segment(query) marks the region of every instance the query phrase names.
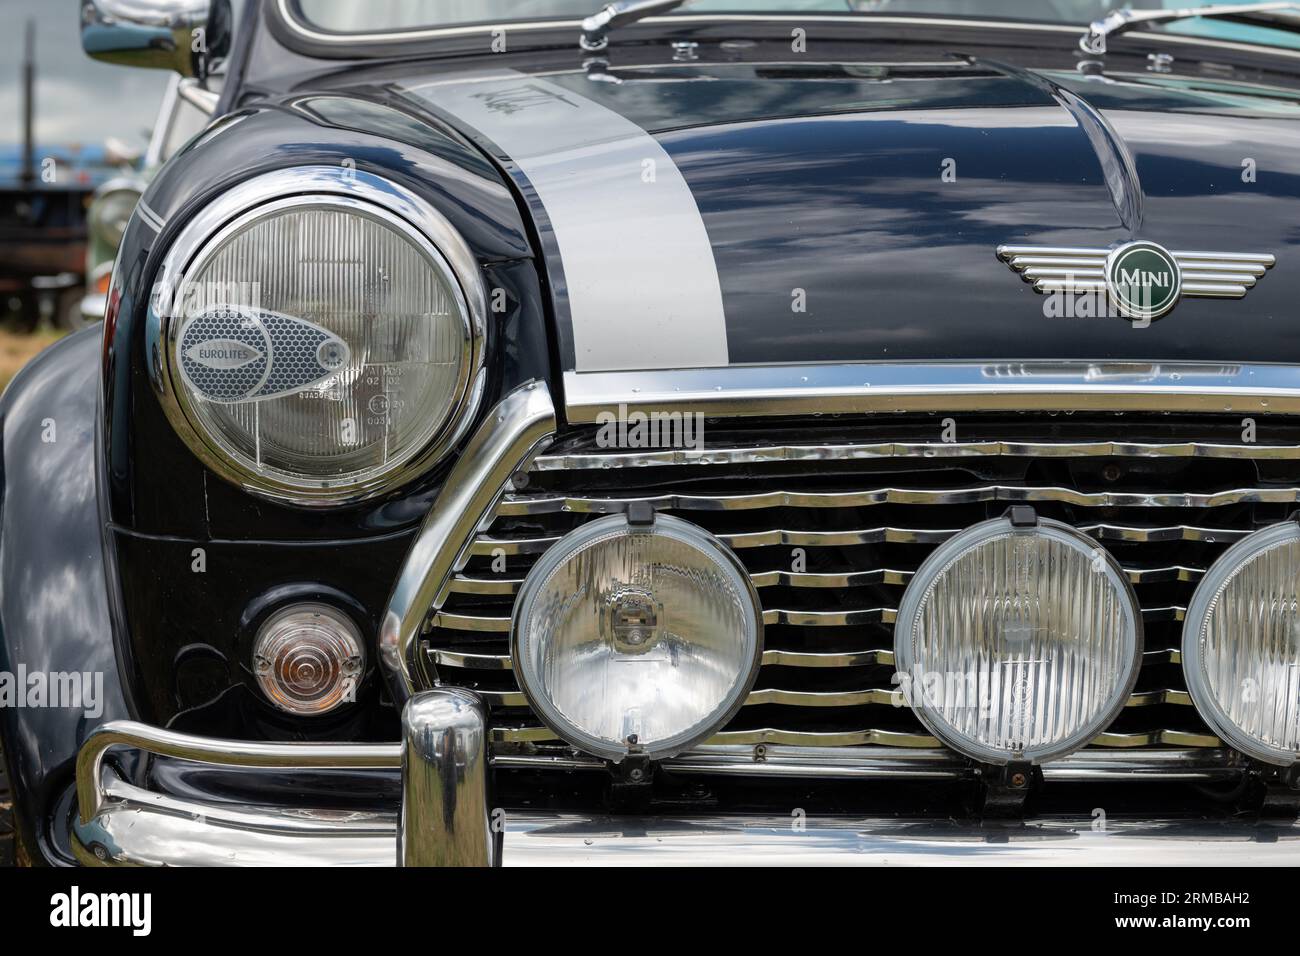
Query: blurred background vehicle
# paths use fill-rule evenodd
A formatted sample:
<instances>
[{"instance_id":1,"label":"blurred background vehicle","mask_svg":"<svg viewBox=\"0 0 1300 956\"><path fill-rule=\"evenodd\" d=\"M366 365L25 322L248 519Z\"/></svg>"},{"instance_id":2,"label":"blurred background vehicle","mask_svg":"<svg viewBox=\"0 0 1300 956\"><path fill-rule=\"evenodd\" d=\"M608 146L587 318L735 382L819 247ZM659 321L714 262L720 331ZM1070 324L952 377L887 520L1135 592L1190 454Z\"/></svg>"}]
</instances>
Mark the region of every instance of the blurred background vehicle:
<instances>
[{"instance_id":1,"label":"blurred background vehicle","mask_svg":"<svg viewBox=\"0 0 1300 956\"><path fill-rule=\"evenodd\" d=\"M167 77L90 61L79 52L77 0L33 0L6 6L15 27L0 36L0 208L0 332L8 334L0 342L0 383L7 378L5 366L16 351L19 357L29 350L11 340L12 333L40 333L39 346L54 332L82 325L87 272L113 253L107 250L112 222L130 215L121 211L127 196L119 190L124 176L134 177L147 156L151 127L168 86ZM94 230L88 220L97 189L107 201Z\"/></svg>"},{"instance_id":2,"label":"blurred background vehicle","mask_svg":"<svg viewBox=\"0 0 1300 956\"><path fill-rule=\"evenodd\" d=\"M134 209L157 168L192 137L202 130L208 119L206 110L184 95L180 74L170 74L148 144L137 169L125 169L96 188L87 214L88 230L84 272L86 293L80 298L76 313L63 317L64 324L69 328L102 319L117 250Z\"/></svg>"}]
</instances>

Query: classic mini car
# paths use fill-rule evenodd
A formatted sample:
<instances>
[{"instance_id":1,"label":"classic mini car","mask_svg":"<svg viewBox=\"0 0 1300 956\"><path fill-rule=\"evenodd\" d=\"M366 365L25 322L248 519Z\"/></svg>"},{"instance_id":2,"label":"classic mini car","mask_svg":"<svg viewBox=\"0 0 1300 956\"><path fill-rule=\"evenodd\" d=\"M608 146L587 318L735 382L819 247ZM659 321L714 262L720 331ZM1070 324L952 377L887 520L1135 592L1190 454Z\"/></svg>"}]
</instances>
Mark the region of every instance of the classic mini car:
<instances>
[{"instance_id":1,"label":"classic mini car","mask_svg":"<svg viewBox=\"0 0 1300 956\"><path fill-rule=\"evenodd\" d=\"M626 2L248 2L224 43L225 3L86 1L81 26L95 55L180 69L212 120L155 174L124 232L101 330L72 335L29 367L4 395L0 603L3 743L25 858L55 864L474 864L560 862L1297 862L1300 736L1300 233L1300 13L1288 3L1214 7L1187 33L1188 12L1078 0Z\"/></svg>"}]
</instances>

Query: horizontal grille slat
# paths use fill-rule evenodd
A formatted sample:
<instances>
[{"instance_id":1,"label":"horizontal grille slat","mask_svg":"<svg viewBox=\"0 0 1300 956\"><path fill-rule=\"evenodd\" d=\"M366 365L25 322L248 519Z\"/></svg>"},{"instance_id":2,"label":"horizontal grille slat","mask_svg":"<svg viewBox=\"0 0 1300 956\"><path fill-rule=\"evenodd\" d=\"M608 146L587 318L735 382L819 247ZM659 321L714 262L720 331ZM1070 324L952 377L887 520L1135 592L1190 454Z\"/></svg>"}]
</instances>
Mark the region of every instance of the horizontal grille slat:
<instances>
[{"instance_id":1,"label":"horizontal grille slat","mask_svg":"<svg viewBox=\"0 0 1300 956\"><path fill-rule=\"evenodd\" d=\"M868 688L828 691L809 691L770 687L753 690L745 701L745 706L830 707L886 706L900 708L906 705L906 699L901 691L891 688ZM1176 706L1193 706L1190 696L1185 690L1163 689L1133 693L1126 703L1126 707L1140 707L1164 704ZM479 692L490 705L505 707L528 707L527 698L517 688L513 690L480 690ZM776 663L765 659L764 663Z\"/></svg>"},{"instance_id":2,"label":"horizontal grille slat","mask_svg":"<svg viewBox=\"0 0 1300 956\"><path fill-rule=\"evenodd\" d=\"M718 537L732 549L743 549L780 546L833 547L891 543L900 544L940 544L964 529L921 529L882 527L862 530L832 531L778 529L735 534L719 533ZM1235 542L1249 533L1238 529L1189 526L1142 526L1111 524L1082 524L1077 529L1101 540L1152 542L1204 541L1213 542ZM560 539L559 535L510 539L481 536L472 545L470 555L484 557L541 554Z\"/></svg>"},{"instance_id":3,"label":"horizontal grille slat","mask_svg":"<svg viewBox=\"0 0 1300 956\"><path fill-rule=\"evenodd\" d=\"M1170 443L1134 443L1103 441L1075 443L994 441L990 442L902 442L826 445L780 445L743 448L681 449L627 453L540 455L532 466L539 472L662 466L742 464L781 462L838 461L874 458L1043 457L1212 458L1300 460L1300 445L1219 444L1190 442Z\"/></svg>"},{"instance_id":4,"label":"horizontal grille slat","mask_svg":"<svg viewBox=\"0 0 1300 956\"><path fill-rule=\"evenodd\" d=\"M750 578L756 588L785 587L804 589L811 588L856 588L874 585L906 586L914 575L913 571L881 568L841 573L802 573L782 571L771 571L752 573ZM515 595L523 582L523 578L480 578L457 574L450 583L450 590L455 593L489 595ZM1207 569L1174 565L1150 568L1123 568L1131 583L1152 583L1170 581L1194 582L1200 580Z\"/></svg>"},{"instance_id":5,"label":"horizontal grille slat","mask_svg":"<svg viewBox=\"0 0 1300 956\"><path fill-rule=\"evenodd\" d=\"M942 744L931 735L876 729L833 731L802 731L777 728L762 728L751 730L723 731L708 740L709 745L740 744L744 745L773 744L800 746L846 747L872 745L906 748L942 748ZM1093 740L1092 746L1108 748L1130 748L1163 745L1199 748L1222 747L1222 742L1212 735L1171 729L1159 729L1136 734L1104 733ZM505 743L533 743L559 740L550 730L542 726L514 727L497 726L492 729L493 741Z\"/></svg>"},{"instance_id":6,"label":"horizontal grille slat","mask_svg":"<svg viewBox=\"0 0 1300 956\"><path fill-rule=\"evenodd\" d=\"M823 652L809 652L767 648L763 653L762 664L773 666L823 668L858 667L872 665L894 665L894 653L892 649L873 649L857 651ZM430 656L435 665L474 670L511 670L513 666L509 654L470 653L443 649L430 649ZM1181 663L1181 650L1176 648L1148 650L1145 654L1146 662ZM1183 694L1181 690L1160 693ZM1187 703L1180 699L1177 703Z\"/></svg>"},{"instance_id":7,"label":"horizontal grille slat","mask_svg":"<svg viewBox=\"0 0 1300 956\"><path fill-rule=\"evenodd\" d=\"M622 497L547 496L507 494L497 509L500 516L526 516L562 512L585 514L611 514L624 512L630 504L645 504L660 510L700 511L715 510L857 508L888 504L903 505L941 505L995 502L1017 503L1054 502L1090 508L1217 508L1231 505L1260 503L1293 504L1300 502L1300 488L1238 488L1206 493L1118 492L1083 492L1061 487L1027 487L992 485L967 488L939 489L882 488L868 491L832 492L774 491L734 495L669 495Z\"/></svg>"}]
</instances>

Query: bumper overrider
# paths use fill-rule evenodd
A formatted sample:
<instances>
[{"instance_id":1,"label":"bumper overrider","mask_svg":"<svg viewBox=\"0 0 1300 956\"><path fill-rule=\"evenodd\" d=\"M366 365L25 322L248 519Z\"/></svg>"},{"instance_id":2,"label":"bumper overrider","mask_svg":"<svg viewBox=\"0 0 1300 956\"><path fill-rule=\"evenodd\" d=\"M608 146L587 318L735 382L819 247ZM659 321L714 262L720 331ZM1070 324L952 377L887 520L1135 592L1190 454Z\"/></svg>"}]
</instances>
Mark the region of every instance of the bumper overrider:
<instances>
[{"instance_id":1,"label":"bumper overrider","mask_svg":"<svg viewBox=\"0 0 1300 956\"><path fill-rule=\"evenodd\" d=\"M391 743L269 743L193 736L129 721L110 721L92 732L78 754L72 839L76 858L86 865L342 865L457 866L609 864L613 865L940 864L981 862L1022 865L1300 864L1300 829L1294 821L1212 822L1185 819L1035 818L982 822L897 817L875 818L806 815L617 815L524 811L499 806L492 794L493 773L509 771L513 757L492 755L487 704L469 689L440 687L423 672L417 643L426 614L467 560L468 545L509 484L555 434L555 412L545 385L533 383L506 396L471 439L421 528L391 597L379 637L380 657L402 714L402 740ZM184 796L146 788L109 756L128 751L250 775L278 772L363 771L400 776L400 804L361 810L249 803L187 787ZM808 756L802 748L769 747L764 772L799 779L949 779L971 773L970 763L942 750L902 751ZM1198 782L1241 776L1242 761L1223 750L1196 764L1171 750L1141 759L1075 754L1042 767L1044 778L1083 781L1129 775ZM752 774L752 757L728 747L705 747L667 761L680 773ZM603 770L602 762L576 755L557 770Z\"/></svg>"}]
</instances>

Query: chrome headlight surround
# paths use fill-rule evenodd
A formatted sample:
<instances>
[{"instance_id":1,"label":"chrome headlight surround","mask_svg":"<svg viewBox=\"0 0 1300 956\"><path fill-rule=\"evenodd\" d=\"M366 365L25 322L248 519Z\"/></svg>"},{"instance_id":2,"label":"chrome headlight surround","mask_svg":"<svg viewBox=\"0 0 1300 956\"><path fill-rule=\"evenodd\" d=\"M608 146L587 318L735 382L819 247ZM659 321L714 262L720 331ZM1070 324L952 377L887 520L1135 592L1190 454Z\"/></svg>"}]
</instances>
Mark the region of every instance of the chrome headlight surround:
<instances>
[{"instance_id":1,"label":"chrome headlight surround","mask_svg":"<svg viewBox=\"0 0 1300 956\"><path fill-rule=\"evenodd\" d=\"M1256 560L1280 548L1300 543L1300 525L1294 520L1289 520L1249 535L1229 547L1209 569L1194 593L1185 617L1182 645L1183 669L1189 693L1199 713L1215 733L1233 748L1267 763L1282 766L1293 766L1300 758L1297 752L1272 745L1243 728L1228 712L1221 700L1222 687L1216 692L1206 667L1206 629L1212 618L1221 608L1225 592L1240 575L1250 571ZM1252 703L1245 695L1248 680L1254 680L1255 702L1264 705L1262 695L1269 691L1264 681L1256 680L1248 665L1240 674L1242 703ZM1292 712L1288 719L1300 721L1300 692L1290 691ZM1294 629L1300 626L1300 619L1291 623L1291 642L1300 641Z\"/></svg>"},{"instance_id":2,"label":"chrome headlight surround","mask_svg":"<svg viewBox=\"0 0 1300 956\"><path fill-rule=\"evenodd\" d=\"M653 760L671 757L706 740L735 716L748 697L762 663L764 628L762 605L747 569L726 545L700 526L668 515L654 515L649 523L637 524L617 513L581 525L550 547L530 570L517 595L511 622L511 656L516 677L533 710L556 735L584 752L618 763L634 752ZM629 740L595 732L591 724L618 715L608 706L589 707L583 715L565 713L537 660L544 658L558 670L562 650L586 668L631 667L638 658L656 658L651 663L673 662L621 690L665 686L671 677L680 681L681 696L708 684L707 709L688 723L679 718L673 730L650 739ZM629 574L606 592L584 582L572 593L561 579L557 596L551 583L575 567L590 573L598 567L602 549L628 543L628 551L647 553L656 539L679 549L679 559L689 553L695 564L687 574L662 555L638 565L612 563ZM689 599L700 598L709 579L706 568L726 590L717 596L734 631L719 630L735 639L734 660L689 628L702 624L701 608ZM549 623L567 611L589 626L585 642L557 650L546 643L549 635L532 633L538 610ZM695 666L705 679L690 687L685 667ZM585 704L566 686L564 703L578 707ZM635 707L623 713L623 731L629 714L640 711ZM714 653L687 653L694 646ZM625 553L619 557L630 562L633 555ZM666 593L683 601L665 600ZM683 707L675 717L687 716Z\"/></svg>"},{"instance_id":3,"label":"chrome headlight surround","mask_svg":"<svg viewBox=\"0 0 1300 956\"><path fill-rule=\"evenodd\" d=\"M450 451L472 424L484 391L487 296L481 271L467 243L451 223L430 204L406 188L368 172L340 166L307 166L279 170L257 176L230 189L194 216L174 239L155 278L146 331L149 372L167 418L187 447L214 473L252 494L295 505L321 507L351 504L378 496L418 478ZM335 207L375 219L417 247L451 293L463 327L462 359L451 408L439 429L379 471L357 478L304 480L285 473L251 467L228 452L198 420L175 361L176 339L184 324L171 308L188 275L196 274L205 261L231 235L258 219L297 207Z\"/></svg>"},{"instance_id":4,"label":"chrome headlight surround","mask_svg":"<svg viewBox=\"0 0 1300 956\"><path fill-rule=\"evenodd\" d=\"M964 755L989 764L1006 765L1014 760L1041 764L1067 755L1086 745L1113 722L1126 705L1139 673L1144 648L1140 605L1120 564L1093 540L1066 523L1038 517L1032 523L1018 524L1006 516L976 524L945 542L926 559L907 588L900 603L895 626L895 660L897 672L910 678L905 698L921 722L941 741ZM1114 600L1113 612L1123 624L1115 662L1122 672L1114 687L1074 731L1054 741L1024 748L1023 753L990 745L955 727L941 711L950 687L948 671L928 671L917 652L915 631L938 583L965 557L989 545L1015 536L1036 537L1063 547L1088 563L1090 573L1103 575ZM999 707L1003 706L1008 693L1015 702L1027 691L1032 698L1035 687L1023 676L1014 681L957 671L953 679L964 681L959 689L971 697L959 703L962 708L979 707L981 716L996 683ZM931 699L931 673L943 678L939 700ZM1017 662L1023 675L1026 662ZM991 710L995 703L990 699L986 706Z\"/></svg>"}]
</instances>

